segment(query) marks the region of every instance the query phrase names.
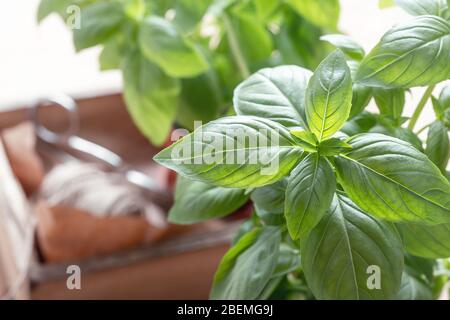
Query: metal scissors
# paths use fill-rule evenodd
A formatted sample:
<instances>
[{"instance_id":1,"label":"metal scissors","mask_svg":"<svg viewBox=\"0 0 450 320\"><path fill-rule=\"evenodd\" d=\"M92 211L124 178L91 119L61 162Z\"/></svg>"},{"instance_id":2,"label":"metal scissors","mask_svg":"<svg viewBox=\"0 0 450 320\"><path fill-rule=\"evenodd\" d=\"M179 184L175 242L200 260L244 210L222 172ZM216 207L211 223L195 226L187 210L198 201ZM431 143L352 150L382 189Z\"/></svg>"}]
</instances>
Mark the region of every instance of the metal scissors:
<instances>
[{"instance_id":1,"label":"metal scissors","mask_svg":"<svg viewBox=\"0 0 450 320\"><path fill-rule=\"evenodd\" d=\"M171 193L166 190L162 187L153 179L146 174L140 171L129 167L120 156L108 149L91 141L85 139L78 136L79 122L78 108L76 102L70 97L66 95L57 95L50 98L41 100L35 103L29 110L29 118L33 122L36 136L46 143L60 148L72 155L83 154L87 155L107 165L115 171L122 173L127 181L136 186L155 203L164 209L168 209L171 205L172 199ZM49 104L53 104L64 109L68 116L69 124L67 128L64 132L60 133L51 130L40 122L38 115L40 107Z\"/></svg>"}]
</instances>

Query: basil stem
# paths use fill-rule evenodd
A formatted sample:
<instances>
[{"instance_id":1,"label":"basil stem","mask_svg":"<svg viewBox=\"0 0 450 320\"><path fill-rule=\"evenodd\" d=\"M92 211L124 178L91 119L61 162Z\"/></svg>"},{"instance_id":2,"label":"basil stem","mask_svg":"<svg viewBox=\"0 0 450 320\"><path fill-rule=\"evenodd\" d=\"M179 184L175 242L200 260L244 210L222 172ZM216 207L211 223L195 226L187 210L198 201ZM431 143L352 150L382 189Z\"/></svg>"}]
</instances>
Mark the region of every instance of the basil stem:
<instances>
[{"instance_id":1,"label":"basil stem","mask_svg":"<svg viewBox=\"0 0 450 320\"><path fill-rule=\"evenodd\" d=\"M408 127L409 129L413 130L416 123L419 117L425 106L427 101L430 97L436 85L432 85L427 88L417 106L410 120Z\"/></svg>"},{"instance_id":2,"label":"basil stem","mask_svg":"<svg viewBox=\"0 0 450 320\"><path fill-rule=\"evenodd\" d=\"M250 72L244 56L240 48L234 28L227 14L223 13L222 17L227 36L231 51L231 53L235 61L243 79L250 77Z\"/></svg>"}]
</instances>

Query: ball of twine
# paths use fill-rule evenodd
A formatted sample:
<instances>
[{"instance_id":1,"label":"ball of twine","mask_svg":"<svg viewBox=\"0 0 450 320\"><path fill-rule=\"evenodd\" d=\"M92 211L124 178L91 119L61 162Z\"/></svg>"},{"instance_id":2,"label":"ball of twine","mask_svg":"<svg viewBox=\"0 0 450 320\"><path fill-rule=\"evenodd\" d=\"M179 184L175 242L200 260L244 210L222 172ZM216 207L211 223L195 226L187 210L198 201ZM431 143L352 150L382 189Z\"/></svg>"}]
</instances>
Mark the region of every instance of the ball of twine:
<instances>
[{"instance_id":1,"label":"ball of twine","mask_svg":"<svg viewBox=\"0 0 450 320\"><path fill-rule=\"evenodd\" d=\"M127 182L125 178L122 174L115 172L104 172L99 165L74 161L70 161L65 163L55 166L46 176L41 186L40 192L40 196L44 198L50 206L65 205L71 206L89 212L94 215L99 217L129 215L141 215L146 217L151 225L162 227L166 224L163 211L156 205L147 199L137 187Z\"/></svg>"}]
</instances>

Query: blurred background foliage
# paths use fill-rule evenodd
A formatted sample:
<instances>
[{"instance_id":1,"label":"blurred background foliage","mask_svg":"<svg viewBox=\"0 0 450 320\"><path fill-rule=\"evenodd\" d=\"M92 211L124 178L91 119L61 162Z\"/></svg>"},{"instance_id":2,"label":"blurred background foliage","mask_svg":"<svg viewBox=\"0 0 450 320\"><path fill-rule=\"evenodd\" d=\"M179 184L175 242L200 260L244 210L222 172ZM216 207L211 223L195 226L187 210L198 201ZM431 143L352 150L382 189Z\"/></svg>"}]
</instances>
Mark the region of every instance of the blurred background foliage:
<instances>
[{"instance_id":1,"label":"blurred background foliage","mask_svg":"<svg viewBox=\"0 0 450 320\"><path fill-rule=\"evenodd\" d=\"M38 10L38 21L42 20L52 13L57 13L72 28L74 45L77 51L98 45L102 45L102 52L99 59L102 70L121 69L124 82L124 97L130 114L141 131L153 144L160 145L166 141L174 122L181 127L192 129L195 120L206 122L230 112L232 93L237 84L254 72L262 68L285 64L293 64L314 69L333 47L319 40L323 33L336 33L340 10L338 0L153 0L42 0ZM78 13L80 18L78 28L74 20Z\"/></svg>"}]
</instances>

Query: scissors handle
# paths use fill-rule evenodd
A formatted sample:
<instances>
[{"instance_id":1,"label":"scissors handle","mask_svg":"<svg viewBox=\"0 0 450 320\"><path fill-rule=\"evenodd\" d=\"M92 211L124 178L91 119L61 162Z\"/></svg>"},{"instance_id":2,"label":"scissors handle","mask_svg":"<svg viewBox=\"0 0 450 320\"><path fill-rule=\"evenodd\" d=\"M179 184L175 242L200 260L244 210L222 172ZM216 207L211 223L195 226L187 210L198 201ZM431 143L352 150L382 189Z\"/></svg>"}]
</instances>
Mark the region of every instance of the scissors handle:
<instances>
[{"instance_id":1,"label":"scissors handle","mask_svg":"<svg viewBox=\"0 0 450 320\"><path fill-rule=\"evenodd\" d=\"M156 181L144 173L137 170L131 169L125 164L121 157L110 150L93 142L82 138L76 135L79 127L79 122L78 109L74 100L68 96L62 95L58 95L45 100L38 101L30 109L29 116L35 127L35 131L38 138L47 143L68 150L72 154L74 150L79 158L79 153L90 156L110 166L118 171L123 173L128 182L136 186L148 196L156 203L165 209L169 209L173 198L170 193L159 185ZM61 133L54 132L41 123L38 116L39 108L47 104L53 104L62 108L67 111L69 123L67 130Z\"/></svg>"},{"instance_id":2,"label":"scissors handle","mask_svg":"<svg viewBox=\"0 0 450 320\"><path fill-rule=\"evenodd\" d=\"M79 128L79 119L77 106L74 100L68 96L59 94L47 99L42 99L38 101L33 105L31 107L28 114L30 119L34 124L36 135L42 140L50 144L60 145L64 145L71 136L75 136ZM68 115L69 124L65 132L59 133L49 129L44 125L41 122L39 118L39 109L43 106L53 104L66 110Z\"/></svg>"}]
</instances>

